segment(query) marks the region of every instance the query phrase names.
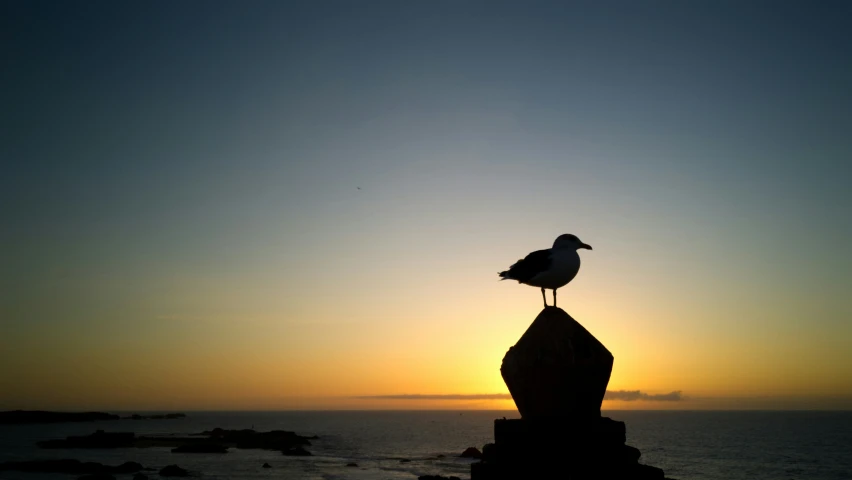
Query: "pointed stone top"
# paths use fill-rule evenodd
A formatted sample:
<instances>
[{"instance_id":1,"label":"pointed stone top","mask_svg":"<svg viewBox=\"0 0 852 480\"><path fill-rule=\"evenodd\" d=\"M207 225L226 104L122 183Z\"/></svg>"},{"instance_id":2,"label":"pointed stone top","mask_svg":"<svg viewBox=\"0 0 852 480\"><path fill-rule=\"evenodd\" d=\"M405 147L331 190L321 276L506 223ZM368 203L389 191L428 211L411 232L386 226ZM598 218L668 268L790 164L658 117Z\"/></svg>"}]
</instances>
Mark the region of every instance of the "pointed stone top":
<instances>
[{"instance_id":1,"label":"pointed stone top","mask_svg":"<svg viewBox=\"0 0 852 480\"><path fill-rule=\"evenodd\" d=\"M600 408L612 370L613 356L594 336L562 309L548 306L539 314L516 344L504 357L501 373L523 418L587 417L600 415Z\"/></svg>"}]
</instances>

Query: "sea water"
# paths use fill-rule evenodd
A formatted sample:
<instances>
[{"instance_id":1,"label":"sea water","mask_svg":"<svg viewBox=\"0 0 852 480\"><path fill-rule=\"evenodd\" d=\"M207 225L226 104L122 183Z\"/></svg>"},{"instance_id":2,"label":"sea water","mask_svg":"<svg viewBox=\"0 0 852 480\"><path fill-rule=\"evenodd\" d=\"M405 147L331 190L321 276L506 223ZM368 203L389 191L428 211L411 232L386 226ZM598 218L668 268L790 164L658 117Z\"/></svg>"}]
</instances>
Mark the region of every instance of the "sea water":
<instances>
[{"instance_id":1,"label":"sea water","mask_svg":"<svg viewBox=\"0 0 852 480\"><path fill-rule=\"evenodd\" d=\"M286 412L188 412L188 418L168 420L121 420L100 422L29 425L0 425L0 461L69 458L115 465L131 460L156 469L174 463L211 480L301 479L412 480L423 474L468 477L472 460L457 456L466 448L492 442L494 418L517 418L517 412L497 411L290 411ZM642 450L641 462L664 469L667 477L683 480L785 480L792 479L825 480L852 479L852 412L604 411L604 415L627 423L627 443ZM36 441L73 435L86 435L98 429L149 434L182 436L218 427L229 429L252 428L259 431L282 429L308 436L319 435L309 448L312 457L288 457L274 451L232 449L226 454L176 454L165 448L97 450L42 450L35 446ZM0 480L70 480L76 476L1 471ZM115 475L118 480L129 480L133 475ZM147 472L152 480L158 478L155 472ZM261 468L267 462L274 468Z\"/></svg>"}]
</instances>

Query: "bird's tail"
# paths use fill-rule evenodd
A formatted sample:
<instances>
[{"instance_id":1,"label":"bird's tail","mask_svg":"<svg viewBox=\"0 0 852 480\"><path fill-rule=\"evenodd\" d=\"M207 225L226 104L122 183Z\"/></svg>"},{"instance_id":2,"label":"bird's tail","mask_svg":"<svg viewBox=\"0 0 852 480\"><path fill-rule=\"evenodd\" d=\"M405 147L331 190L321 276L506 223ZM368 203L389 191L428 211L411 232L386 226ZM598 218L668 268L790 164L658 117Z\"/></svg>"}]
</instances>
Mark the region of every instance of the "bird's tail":
<instances>
[{"instance_id":1,"label":"bird's tail","mask_svg":"<svg viewBox=\"0 0 852 480\"><path fill-rule=\"evenodd\" d=\"M511 277L509 275L509 271L504 271L502 272L498 272L498 274L501 278L500 277L501 282L503 280L511 279Z\"/></svg>"}]
</instances>

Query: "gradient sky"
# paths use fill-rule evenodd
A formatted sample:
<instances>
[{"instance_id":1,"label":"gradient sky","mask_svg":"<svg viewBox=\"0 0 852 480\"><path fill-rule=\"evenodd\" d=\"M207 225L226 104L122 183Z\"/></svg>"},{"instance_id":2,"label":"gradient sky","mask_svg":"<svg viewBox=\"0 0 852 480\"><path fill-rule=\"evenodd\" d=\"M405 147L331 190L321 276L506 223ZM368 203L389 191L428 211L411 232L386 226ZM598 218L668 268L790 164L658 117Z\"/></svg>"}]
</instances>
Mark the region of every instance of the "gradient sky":
<instances>
[{"instance_id":1,"label":"gradient sky","mask_svg":"<svg viewBox=\"0 0 852 480\"><path fill-rule=\"evenodd\" d=\"M498 372L502 357L542 308L538 289L498 280L496 273L534 249L549 248L557 234L573 233L592 246L575 281L559 291L560 304L616 355L606 408L852 408L852 2L831 2L493 2L455 1L46 2L5 0L0 6L0 159L0 408L201 409L371 408L514 408L511 400L477 397L508 392ZM681 392L680 401L653 400L671 392ZM642 392L631 401L620 390Z\"/></svg>"}]
</instances>

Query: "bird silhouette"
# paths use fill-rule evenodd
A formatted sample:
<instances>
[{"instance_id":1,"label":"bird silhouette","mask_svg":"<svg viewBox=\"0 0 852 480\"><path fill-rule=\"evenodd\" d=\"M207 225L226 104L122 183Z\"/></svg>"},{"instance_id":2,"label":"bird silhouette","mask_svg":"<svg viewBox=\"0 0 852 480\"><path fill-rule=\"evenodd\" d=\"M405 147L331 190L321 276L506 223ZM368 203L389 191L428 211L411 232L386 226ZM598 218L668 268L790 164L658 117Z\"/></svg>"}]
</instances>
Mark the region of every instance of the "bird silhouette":
<instances>
[{"instance_id":1,"label":"bird silhouette","mask_svg":"<svg viewBox=\"0 0 852 480\"><path fill-rule=\"evenodd\" d=\"M547 307L545 289L552 289L554 306L556 306L556 290L570 282L578 273L580 266L580 258L577 249L587 249L592 250L591 246L584 243L572 234L564 234L557 237L551 249L539 250L531 253L511 266L508 270L498 273L502 280L511 279L530 286L540 287L545 308Z\"/></svg>"}]
</instances>

